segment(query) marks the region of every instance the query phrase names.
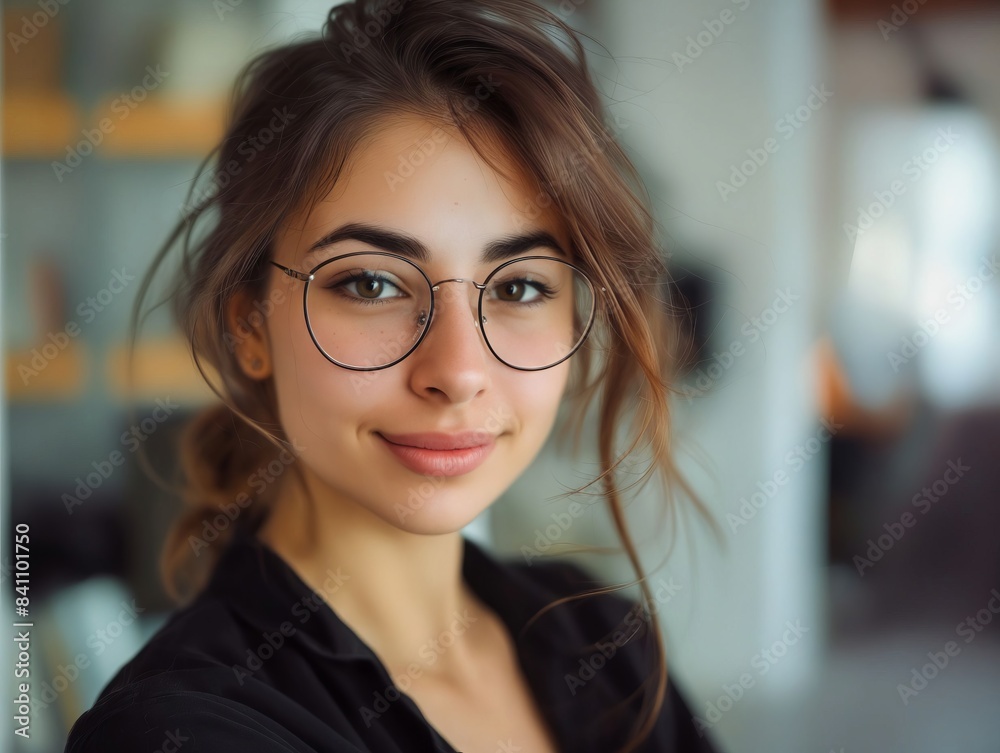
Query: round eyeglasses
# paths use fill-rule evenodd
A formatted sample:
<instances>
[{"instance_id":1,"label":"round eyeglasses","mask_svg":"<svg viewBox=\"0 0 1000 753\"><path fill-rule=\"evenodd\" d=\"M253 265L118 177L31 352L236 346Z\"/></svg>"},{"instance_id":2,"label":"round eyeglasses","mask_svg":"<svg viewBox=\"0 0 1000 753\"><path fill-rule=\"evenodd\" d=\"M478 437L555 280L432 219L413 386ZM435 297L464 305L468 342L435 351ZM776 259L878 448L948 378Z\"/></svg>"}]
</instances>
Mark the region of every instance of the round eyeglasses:
<instances>
[{"instance_id":1,"label":"round eyeglasses","mask_svg":"<svg viewBox=\"0 0 1000 753\"><path fill-rule=\"evenodd\" d=\"M348 370L367 371L383 369L399 363L417 348L433 322L435 296L442 284L471 282L479 291L477 324L491 353L504 364L522 371L546 370L566 360L578 350L589 334L595 318L597 299L594 286L582 269L560 259L544 256L520 257L501 264L481 283L456 277L433 284L421 269L405 257L386 252L352 252L323 261L306 274L271 261L288 276L304 282L303 309L308 330L316 347L331 362Z\"/></svg>"}]
</instances>

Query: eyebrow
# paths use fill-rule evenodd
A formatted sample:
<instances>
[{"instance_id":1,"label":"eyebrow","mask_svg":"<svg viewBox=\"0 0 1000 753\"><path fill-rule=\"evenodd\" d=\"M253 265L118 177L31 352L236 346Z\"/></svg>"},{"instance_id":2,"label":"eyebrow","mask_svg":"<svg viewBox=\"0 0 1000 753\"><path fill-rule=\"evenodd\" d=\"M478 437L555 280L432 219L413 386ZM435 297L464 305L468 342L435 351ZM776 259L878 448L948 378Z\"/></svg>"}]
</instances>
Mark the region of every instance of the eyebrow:
<instances>
[{"instance_id":1,"label":"eyebrow","mask_svg":"<svg viewBox=\"0 0 1000 753\"><path fill-rule=\"evenodd\" d=\"M407 234L370 224L353 222L341 226L325 235L312 245L303 259L303 263L318 262L322 250L341 241L351 239L425 263L431 258L427 247L417 239ZM552 234L543 230L533 230L525 233L509 235L487 243L480 257L480 263L498 262L537 248L546 247L568 259L569 255Z\"/></svg>"}]
</instances>

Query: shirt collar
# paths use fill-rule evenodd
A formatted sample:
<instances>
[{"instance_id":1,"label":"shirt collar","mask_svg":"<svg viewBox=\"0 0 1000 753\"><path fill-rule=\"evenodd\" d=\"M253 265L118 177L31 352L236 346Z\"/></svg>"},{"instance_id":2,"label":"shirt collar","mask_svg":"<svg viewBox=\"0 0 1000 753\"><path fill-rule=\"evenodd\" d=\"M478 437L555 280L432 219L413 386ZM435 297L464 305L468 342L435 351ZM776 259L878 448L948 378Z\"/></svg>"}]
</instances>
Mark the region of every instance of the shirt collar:
<instances>
[{"instance_id":1,"label":"shirt collar","mask_svg":"<svg viewBox=\"0 0 1000 753\"><path fill-rule=\"evenodd\" d=\"M377 660L373 652L324 600L321 591L315 591L273 550L243 526L236 525L233 538L221 555L205 592L224 602L264 635L275 632L292 633L305 649L333 660ZM585 588L587 584L578 582L575 590L568 588L567 573L579 571L557 563L529 564L500 561L464 536L462 575L477 596L498 614L520 650L541 650L570 655L570 647L585 643L577 621L570 618L565 608L556 607L537 619L521 637L522 628L539 610L561 597ZM333 588L333 580L320 588Z\"/></svg>"}]
</instances>

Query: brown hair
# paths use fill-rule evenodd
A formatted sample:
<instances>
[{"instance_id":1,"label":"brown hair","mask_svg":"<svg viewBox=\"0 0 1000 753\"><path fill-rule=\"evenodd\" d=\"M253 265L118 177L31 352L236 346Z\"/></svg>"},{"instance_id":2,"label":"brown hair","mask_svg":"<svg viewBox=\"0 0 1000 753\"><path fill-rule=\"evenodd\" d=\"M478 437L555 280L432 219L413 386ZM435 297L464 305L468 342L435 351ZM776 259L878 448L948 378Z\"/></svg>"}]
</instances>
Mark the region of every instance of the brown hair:
<instances>
[{"instance_id":1,"label":"brown hair","mask_svg":"<svg viewBox=\"0 0 1000 753\"><path fill-rule=\"evenodd\" d=\"M291 451L279 424L271 380L249 379L237 365L232 346L247 332L229 330L226 305L237 292L261 301L275 230L290 211L326 195L359 145L388 115L413 114L458 129L485 161L503 174L490 155L497 140L537 186L536 207L553 206L567 224L576 261L606 293L588 345L574 355L567 399L573 409L558 438L577 437L588 406L598 400L600 474L571 495L597 484L638 579L645 606L654 601L623 514L622 494L660 471L666 510L675 511L670 481L677 482L718 534L718 526L677 469L671 456L669 395L680 354L676 312L669 299L669 279L644 187L632 162L610 132L577 35L562 19L528 0L357 0L333 7L321 34L260 53L238 76L227 133L199 169L184 216L161 249L141 285L129 336L134 347L142 301L170 247L182 240L182 260L167 297L199 368L221 401L203 410L186 428L181 445L185 508L170 530L160 561L165 587L173 599L188 598L201 588L233 528L219 524L237 503L245 521L260 524L273 502L273 489L253 490L252 475ZM667 660L655 608L647 608L658 659L634 734L621 753L632 751L647 737L666 698ZM631 485L619 486L619 465L642 449L651 455L647 469ZM620 455L616 447L617 428L631 408L630 442ZM213 168L207 188L196 188L210 164ZM586 592L571 599L627 587L633 583ZM200 559L196 540L208 547L210 556Z\"/></svg>"}]
</instances>

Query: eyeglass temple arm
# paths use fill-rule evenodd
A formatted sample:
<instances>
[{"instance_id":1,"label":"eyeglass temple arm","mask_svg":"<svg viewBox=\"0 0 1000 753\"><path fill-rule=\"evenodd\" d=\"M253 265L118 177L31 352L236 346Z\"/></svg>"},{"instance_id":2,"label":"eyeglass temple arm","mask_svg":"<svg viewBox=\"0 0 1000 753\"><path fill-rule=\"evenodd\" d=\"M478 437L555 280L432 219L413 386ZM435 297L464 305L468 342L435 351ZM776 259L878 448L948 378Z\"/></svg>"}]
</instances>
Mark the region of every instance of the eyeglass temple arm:
<instances>
[{"instance_id":1,"label":"eyeglass temple arm","mask_svg":"<svg viewBox=\"0 0 1000 753\"><path fill-rule=\"evenodd\" d=\"M302 281L307 281L312 279L312 275L306 274L284 266L272 260L269 260L270 263L277 267L289 276Z\"/></svg>"}]
</instances>

